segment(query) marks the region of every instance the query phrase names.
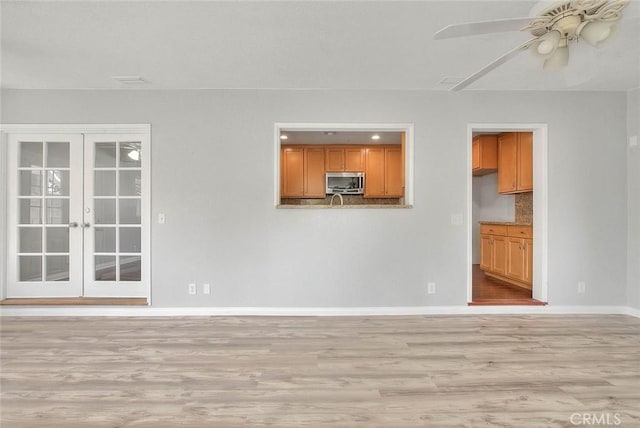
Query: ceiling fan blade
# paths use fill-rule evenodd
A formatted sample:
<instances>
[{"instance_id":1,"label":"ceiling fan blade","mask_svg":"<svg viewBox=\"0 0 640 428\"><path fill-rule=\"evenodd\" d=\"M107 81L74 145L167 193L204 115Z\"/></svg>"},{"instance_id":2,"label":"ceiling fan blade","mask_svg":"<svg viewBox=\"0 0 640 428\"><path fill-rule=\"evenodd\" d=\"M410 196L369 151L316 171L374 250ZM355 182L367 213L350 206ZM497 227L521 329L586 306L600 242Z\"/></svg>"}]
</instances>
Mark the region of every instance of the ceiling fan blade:
<instances>
[{"instance_id":1,"label":"ceiling fan blade","mask_svg":"<svg viewBox=\"0 0 640 428\"><path fill-rule=\"evenodd\" d=\"M528 48L535 41L539 38L532 38L526 42L507 52L500 57L465 79L461 82L449 89L449 91L458 91L466 87L491 71L517 55Z\"/></svg>"},{"instance_id":2,"label":"ceiling fan blade","mask_svg":"<svg viewBox=\"0 0 640 428\"><path fill-rule=\"evenodd\" d=\"M527 17L522 18L514 18L475 22L448 25L434 34L434 39L440 39L470 36L482 34L516 31L520 30L524 26L530 23L533 18Z\"/></svg>"}]
</instances>

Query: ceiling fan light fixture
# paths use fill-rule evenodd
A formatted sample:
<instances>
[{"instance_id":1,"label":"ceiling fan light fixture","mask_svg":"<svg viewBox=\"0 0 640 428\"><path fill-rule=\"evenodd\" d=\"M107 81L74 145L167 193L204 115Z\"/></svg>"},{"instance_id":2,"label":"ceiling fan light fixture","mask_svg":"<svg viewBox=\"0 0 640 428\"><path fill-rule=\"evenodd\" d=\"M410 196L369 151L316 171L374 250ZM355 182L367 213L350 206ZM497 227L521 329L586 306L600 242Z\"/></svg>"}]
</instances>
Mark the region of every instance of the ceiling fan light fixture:
<instances>
[{"instance_id":1,"label":"ceiling fan light fixture","mask_svg":"<svg viewBox=\"0 0 640 428\"><path fill-rule=\"evenodd\" d=\"M541 36L539 38L536 42L531 45L532 53L536 56L542 58L548 58L552 56L560 44L561 34L558 30L552 30Z\"/></svg>"},{"instance_id":2,"label":"ceiling fan light fixture","mask_svg":"<svg viewBox=\"0 0 640 428\"><path fill-rule=\"evenodd\" d=\"M585 24L581 29L579 33L580 38L589 44L595 47L600 47L605 42L611 40L617 28L614 23L605 21L593 21Z\"/></svg>"},{"instance_id":3,"label":"ceiling fan light fixture","mask_svg":"<svg viewBox=\"0 0 640 428\"><path fill-rule=\"evenodd\" d=\"M553 71L559 71L563 69L568 65L569 59L569 50L567 46L563 46L556 49L553 55L548 58L544 61L543 69Z\"/></svg>"}]
</instances>

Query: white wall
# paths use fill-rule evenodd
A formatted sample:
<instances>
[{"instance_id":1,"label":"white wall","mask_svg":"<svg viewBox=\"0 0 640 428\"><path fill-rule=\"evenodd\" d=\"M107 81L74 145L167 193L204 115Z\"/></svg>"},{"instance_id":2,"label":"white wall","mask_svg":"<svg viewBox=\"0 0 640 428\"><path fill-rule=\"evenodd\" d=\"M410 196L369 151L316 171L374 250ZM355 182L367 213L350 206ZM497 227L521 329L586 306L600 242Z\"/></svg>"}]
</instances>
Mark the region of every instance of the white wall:
<instances>
[{"instance_id":1,"label":"white wall","mask_svg":"<svg viewBox=\"0 0 640 428\"><path fill-rule=\"evenodd\" d=\"M640 147L628 147L627 164L628 228L628 239L627 246L628 250L627 265L627 297L629 306L640 309ZM628 137L636 136L638 139L640 132L640 88L627 93L627 133Z\"/></svg>"},{"instance_id":2,"label":"white wall","mask_svg":"<svg viewBox=\"0 0 640 428\"><path fill-rule=\"evenodd\" d=\"M497 173L481 176L473 177L473 188L472 192L473 206L472 217L473 215L472 231L473 235L472 240L472 263L477 264L480 262L479 239L479 221L502 221L511 222L515 221L515 195L502 195L498 193L497 186Z\"/></svg>"},{"instance_id":3,"label":"white wall","mask_svg":"<svg viewBox=\"0 0 640 428\"><path fill-rule=\"evenodd\" d=\"M467 123L549 123L549 302L553 305L583 304L616 305L626 304L627 212L626 175L626 97L624 93L535 92L513 93L397 91L75 91L3 90L3 123L152 123L152 213L166 212L166 225L152 225L153 302L155 306L357 306L466 305L466 227L450 225L451 213L466 213ZM273 208L273 122L383 122L415 124L415 208L401 210L280 210ZM188 282L213 284L212 296L188 296ZM424 286L427 281L437 282L437 294L426 296ZM587 281L587 292L580 296L575 291L579 280Z\"/></svg>"}]
</instances>

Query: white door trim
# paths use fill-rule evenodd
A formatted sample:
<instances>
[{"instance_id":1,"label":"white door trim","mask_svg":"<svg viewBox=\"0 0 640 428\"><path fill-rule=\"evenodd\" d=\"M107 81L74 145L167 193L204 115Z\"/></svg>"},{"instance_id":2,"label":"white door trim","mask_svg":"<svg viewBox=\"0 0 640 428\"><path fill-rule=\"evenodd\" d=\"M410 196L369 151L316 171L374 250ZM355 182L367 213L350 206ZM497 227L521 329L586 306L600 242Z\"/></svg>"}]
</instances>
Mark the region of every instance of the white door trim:
<instances>
[{"instance_id":1,"label":"white door trim","mask_svg":"<svg viewBox=\"0 0 640 428\"><path fill-rule=\"evenodd\" d=\"M0 132L5 133L57 133L68 134L75 133L110 134L151 134L151 124L56 124L0 124Z\"/></svg>"},{"instance_id":2,"label":"white door trim","mask_svg":"<svg viewBox=\"0 0 640 428\"><path fill-rule=\"evenodd\" d=\"M393 131L400 132L405 132L405 205L413 206L414 196L414 184L413 180L414 162L414 125L411 123L274 123L274 202L275 206L280 205L280 148L281 144L280 135L281 130L312 131L354 131L389 132Z\"/></svg>"},{"instance_id":3,"label":"white door trim","mask_svg":"<svg viewBox=\"0 0 640 428\"><path fill-rule=\"evenodd\" d=\"M472 135L474 131L492 132L533 131L533 164L534 186L533 198L534 244L534 252L533 261L534 265L533 298L540 301L548 302L548 128L547 124L533 123L469 123L467 127L467 158L466 162L467 180L467 276L467 301L472 302L472 253L473 249L472 220L472 209L473 205L472 198Z\"/></svg>"},{"instance_id":4,"label":"white door trim","mask_svg":"<svg viewBox=\"0 0 640 428\"><path fill-rule=\"evenodd\" d=\"M9 134L26 133L36 134L41 133L60 134L141 134L147 141L146 154L143 158L143 190L146 194L147 217L142 221L146 223L142 231L142 239L146 246L146 256L147 262L143 268L142 274L146 279L147 298L150 306L152 297L151 288L151 226L152 222L151 209L151 188L150 184L151 174L151 124L0 124L0 196L0 239L0 255L2 263L0 263L0 299L6 298L7 282L7 270L5 266L8 255L7 230L9 225L7 221L8 211L8 154L7 150Z\"/></svg>"}]
</instances>

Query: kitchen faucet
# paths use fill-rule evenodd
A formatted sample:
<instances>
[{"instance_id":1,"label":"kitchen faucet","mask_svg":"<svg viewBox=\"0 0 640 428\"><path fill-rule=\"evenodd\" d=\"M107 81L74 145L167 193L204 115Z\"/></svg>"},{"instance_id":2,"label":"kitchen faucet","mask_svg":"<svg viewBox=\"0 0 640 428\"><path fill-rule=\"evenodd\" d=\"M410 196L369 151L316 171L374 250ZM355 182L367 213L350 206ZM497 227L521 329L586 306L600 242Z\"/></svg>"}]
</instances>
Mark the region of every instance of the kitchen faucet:
<instances>
[{"instance_id":1,"label":"kitchen faucet","mask_svg":"<svg viewBox=\"0 0 640 428\"><path fill-rule=\"evenodd\" d=\"M337 193L332 195L330 202L330 206L333 206L334 200L334 199L336 196L339 197L341 207L344 203L343 197L341 194Z\"/></svg>"}]
</instances>

